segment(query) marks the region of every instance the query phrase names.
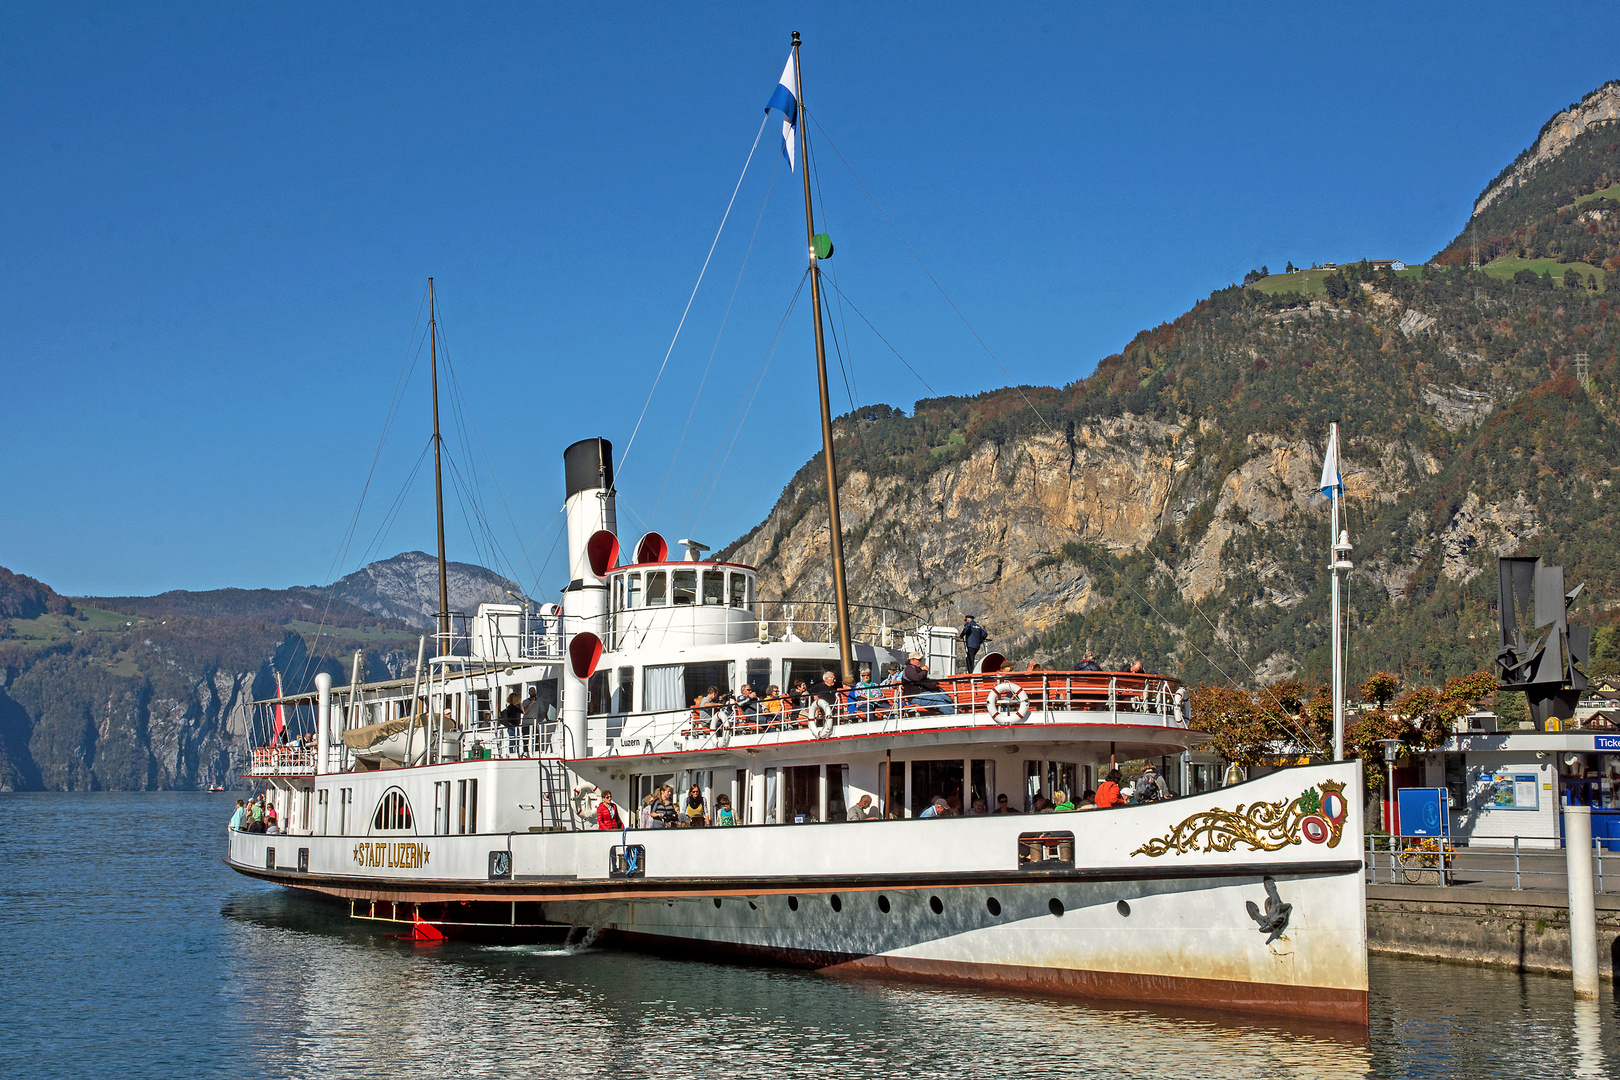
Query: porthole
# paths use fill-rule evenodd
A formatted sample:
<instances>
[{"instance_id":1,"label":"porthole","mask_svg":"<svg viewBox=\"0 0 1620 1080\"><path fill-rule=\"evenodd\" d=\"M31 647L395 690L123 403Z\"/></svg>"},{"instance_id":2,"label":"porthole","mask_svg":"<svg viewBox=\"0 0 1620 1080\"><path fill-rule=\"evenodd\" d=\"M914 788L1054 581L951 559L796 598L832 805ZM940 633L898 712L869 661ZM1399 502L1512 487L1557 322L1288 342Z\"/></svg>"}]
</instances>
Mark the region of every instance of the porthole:
<instances>
[{"instance_id":1,"label":"porthole","mask_svg":"<svg viewBox=\"0 0 1620 1080\"><path fill-rule=\"evenodd\" d=\"M1002 908L998 900L994 897L989 897L986 902L986 906L989 913L993 916L1000 916Z\"/></svg>"},{"instance_id":2,"label":"porthole","mask_svg":"<svg viewBox=\"0 0 1620 1080\"><path fill-rule=\"evenodd\" d=\"M932 896L929 902L929 906L933 913L937 915L943 913L943 904L938 896Z\"/></svg>"},{"instance_id":3,"label":"porthole","mask_svg":"<svg viewBox=\"0 0 1620 1080\"><path fill-rule=\"evenodd\" d=\"M841 898L836 894L829 896L829 903L833 911L837 912L841 911L842 905Z\"/></svg>"},{"instance_id":4,"label":"porthole","mask_svg":"<svg viewBox=\"0 0 1620 1080\"><path fill-rule=\"evenodd\" d=\"M1130 906L1124 899L1117 901L1116 909L1121 917L1128 917L1131 912Z\"/></svg>"},{"instance_id":5,"label":"porthole","mask_svg":"<svg viewBox=\"0 0 1620 1080\"><path fill-rule=\"evenodd\" d=\"M722 900L718 897L713 898L713 903L716 908L720 908L722 905Z\"/></svg>"},{"instance_id":6,"label":"porthole","mask_svg":"<svg viewBox=\"0 0 1620 1080\"><path fill-rule=\"evenodd\" d=\"M797 911L799 907L799 903L796 896L789 896L787 901L790 910Z\"/></svg>"},{"instance_id":7,"label":"porthole","mask_svg":"<svg viewBox=\"0 0 1620 1080\"><path fill-rule=\"evenodd\" d=\"M877 899L877 905L880 911L886 914L890 912L891 908L891 904L887 897L883 895L879 895Z\"/></svg>"},{"instance_id":8,"label":"porthole","mask_svg":"<svg viewBox=\"0 0 1620 1080\"><path fill-rule=\"evenodd\" d=\"M1048 906L1051 913L1055 916L1061 917L1065 913L1065 908L1060 899L1053 897L1049 902Z\"/></svg>"}]
</instances>

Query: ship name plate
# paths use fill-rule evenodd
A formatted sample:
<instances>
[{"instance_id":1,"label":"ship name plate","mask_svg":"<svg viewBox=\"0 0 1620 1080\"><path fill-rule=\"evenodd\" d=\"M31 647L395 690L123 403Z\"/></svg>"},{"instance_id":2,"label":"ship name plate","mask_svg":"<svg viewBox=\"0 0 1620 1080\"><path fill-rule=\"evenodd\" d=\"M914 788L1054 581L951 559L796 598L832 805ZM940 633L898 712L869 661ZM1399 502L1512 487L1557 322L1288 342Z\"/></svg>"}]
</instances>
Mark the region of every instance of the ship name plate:
<instances>
[{"instance_id":1,"label":"ship name plate","mask_svg":"<svg viewBox=\"0 0 1620 1080\"><path fill-rule=\"evenodd\" d=\"M358 866L384 868L423 868L429 863L430 851L427 845L416 842L362 842L355 845L352 857Z\"/></svg>"}]
</instances>

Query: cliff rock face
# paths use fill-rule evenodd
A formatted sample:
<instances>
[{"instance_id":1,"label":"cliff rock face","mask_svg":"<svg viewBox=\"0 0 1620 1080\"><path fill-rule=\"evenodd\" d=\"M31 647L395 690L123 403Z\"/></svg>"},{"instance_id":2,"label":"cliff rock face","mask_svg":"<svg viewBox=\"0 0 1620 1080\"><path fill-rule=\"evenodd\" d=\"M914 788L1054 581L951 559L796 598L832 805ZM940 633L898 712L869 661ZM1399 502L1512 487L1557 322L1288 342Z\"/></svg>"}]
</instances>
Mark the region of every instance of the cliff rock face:
<instances>
[{"instance_id":1,"label":"cliff rock face","mask_svg":"<svg viewBox=\"0 0 1620 1080\"><path fill-rule=\"evenodd\" d=\"M1612 81L1583 97L1582 101L1556 114L1543 128L1535 144L1520 157L1507 172L1490 185L1475 202L1471 217L1478 217L1504 192L1523 183L1536 167L1559 155L1593 125L1620 119L1620 82Z\"/></svg>"},{"instance_id":2,"label":"cliff rock face","mask_svg":"<svg viewBox=\"0 0 1620 1080\"><path fill-rule=\"evenodd\" d=\"M1051 432L1004 444L985 442L963 461L942 468L921 485L854 471L841 481L841 512L846 533L846 570L856 602L890 604L926 617L959 621L961 613L972 613L1001 636L1022 637L1047 627L1058 614L1087 608L1092 594L1086 573L1056 568L1056 553L1076 539L1110 550L1137 550L1157 531L1169 508L1170 493L1191 459L1185 427L1127 416L1077 427L1072 436ZM761 565L761 597L830 598L827 515L817 484L801 482L729 557Z\"/></svg>"}]
</instances>

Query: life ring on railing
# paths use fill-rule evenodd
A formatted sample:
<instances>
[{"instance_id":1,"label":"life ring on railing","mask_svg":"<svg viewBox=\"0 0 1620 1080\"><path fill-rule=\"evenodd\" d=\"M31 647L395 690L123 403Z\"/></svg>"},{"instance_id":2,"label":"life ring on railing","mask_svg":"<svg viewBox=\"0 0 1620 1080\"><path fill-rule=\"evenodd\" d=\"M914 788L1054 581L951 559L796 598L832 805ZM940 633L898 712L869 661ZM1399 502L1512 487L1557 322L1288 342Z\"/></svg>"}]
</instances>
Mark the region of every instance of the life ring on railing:
<instances>
[{"instance_id":1,"label":"life ring on railing","mask_svg":"<svg viewBox=\"0 0 1620 1080\"><path fill-rule=\"evenodd\" d=\"M987 712L997 724L1009 724L1027 719L1031 711L1027 692L1016 684L1009 682L1000 682L990 691L986 703Z\"/></svg>"},{"instance_id":2,"label":"life ring on railing","mask_svg":"<svg viewBox=\"0 0 1620 1080\"><path fill-rule=\"evenodd\" d=\"M819 697L812 700L807 711L808 722L813 738L824 739L831 735L836 724L835 708L824 699Z\"/></svg>"},{"instance_id":3,"label":"life ring on railing","mask_svg":"<svg viewBox=\"0 0 1620 1080\"><path fill-rule=\"evenodd\" d=\"M1177 721L1184 726L1188 726L1190 722L1190 704L1185 686L1178 686L1172 698L1173 711Z\"/></svg>"},{"instance_id":4,"label":"life ring on railing","mask_svg":"<svg viewBox=\"0 0 1620 1080\"><path fill-rule=\"evenodd\" d=\"M577 816L588 819L595 816L598 789L594 784L584 783L572 793L571 800L574 812Z\"/></svg>"}]
</instances>

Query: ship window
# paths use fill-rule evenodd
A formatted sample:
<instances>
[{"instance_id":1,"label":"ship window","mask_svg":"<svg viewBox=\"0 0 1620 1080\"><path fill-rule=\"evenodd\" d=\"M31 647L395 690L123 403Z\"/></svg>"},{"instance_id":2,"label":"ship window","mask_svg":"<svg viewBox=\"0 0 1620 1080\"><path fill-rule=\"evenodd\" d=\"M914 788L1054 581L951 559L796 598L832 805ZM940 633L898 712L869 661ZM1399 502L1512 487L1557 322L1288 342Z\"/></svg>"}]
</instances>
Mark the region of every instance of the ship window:
<instances>
[{"instance_id":1,"label":"ship window","mask_svg":"<svg viewBox=\"0 0 1620 1080\"><path fill-rule=\"evenodd\" d=\"M376 830L407 830L413 828L412 815L408 800L402 790L394 788L385 793L374 816L373 825Z\"/></svg>"},{"instance_id":2,"label":"ship window","mask_svg":"<svg viewBox=\"0 0 1620 1080\"><path fill-rule=\"evenodd\" d=\"M667 575L665 571L653 571L646 574L646 606L664 606L667 602Z\"/></svg>"},{"instance_id":3,"label":"ship window","mask_svg":"<svg viewBox=\"0 0 1620 1080\"><path fill-rule=\"evenodd\" d=\"M730 574L729 583L730 607L752 607L752 580L746 573L734 572Z\"/></svg>"},{"instance_id":4,"label":"ship window","mask_svg":"<svg viewBox=\"0 0 1620 1080\"><path fill-rule=\"evenodd\" d=\"M751 658L746 661L746 681L753 687L762 700L771 681L771 662L769 658Z\"/></svg>"},{"instance_id":5,"label":"ship window","mask_svg":"<svg viewBox=\"0 0 1620 1080\"><path fill-rule=\"evenodd\" d=\"M719 606L724 603L725 585L725 572L717 570L711 570L704 573L702 587L702 601L705 606Z\"/></svg>"},{"instance_id":6,"label":"ship window","mask_svg":"<svg viewBox=\"0 0 1620 1080\"><path fill-rule=\"evenodd\" d=\"M641 572L633 572L627 575L627 606L633 609L641 606Z\"/></svg>"},{"instance_id":7,"label":"ship window","mask_svg":"<svg viewBox=\"0 0 1620 1080\"><path fill-rule=\"evenodd\" d=\"M588 695L587 714L592 716L605 714L609 712L610 706L608 691L608 682L609 670L604 668L592 673L588 685Z\"/></svg>"},{"instance_id":8,"label":"ship window","mask_svg":"<svg viewBox=\"0 0 1620 1080\"><path fill-rule=\"evenodd\" d=\"M695 604L697 592L697 570L680 570L673 572L673 603L677 606Z\"/></svg>"}]
</instances>

